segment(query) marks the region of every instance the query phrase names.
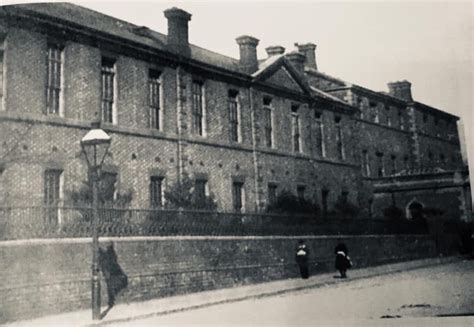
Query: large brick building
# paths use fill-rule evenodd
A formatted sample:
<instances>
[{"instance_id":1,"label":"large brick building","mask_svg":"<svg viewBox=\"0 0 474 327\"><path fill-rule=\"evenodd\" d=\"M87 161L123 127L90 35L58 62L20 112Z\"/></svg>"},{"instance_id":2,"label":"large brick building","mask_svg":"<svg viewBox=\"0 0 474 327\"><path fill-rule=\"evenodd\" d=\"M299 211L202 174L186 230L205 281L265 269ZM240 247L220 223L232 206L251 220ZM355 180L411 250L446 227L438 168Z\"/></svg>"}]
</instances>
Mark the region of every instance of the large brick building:
<instances>
[{"instance_id":1,"label":"large brick building","mask_svg":"<svg viewBox=\"0 0 474 327\"><path fill-rule=\"evenodd\" d=\"M268 58L257 59L258 40L249 36L237 37L240 59L233 59L188 43L188 23L192 16L181 9L172 8L163 12L169 24L167 35L122 21L73 4L52 3L4 6L0 8L0 204L5 205L36 205L67 202L69 192L78 188L87 177L87 166L81 155L79 142L94 119L101 118L103 128L112 136L110 155L106 158L103 175L117 191L132 191L132 207L145 208L163 204L163 191L187 175L195 182L195 192L213 194L220 211L262 211L283 189L315 202L325 211L331 211L336 201L342 197L361 208L369 215L380 216L383 209L391 204L407 209L414 201L428 207L443 207L454 217L466 216L470 197L467 172L461 158L456 116L413 101L408 81L389 83L389 93L376 92L323 74L317 68L314 44L297 44L295 50L286 53L282 46L267 47Z\"/></svg>"}]
</instances>

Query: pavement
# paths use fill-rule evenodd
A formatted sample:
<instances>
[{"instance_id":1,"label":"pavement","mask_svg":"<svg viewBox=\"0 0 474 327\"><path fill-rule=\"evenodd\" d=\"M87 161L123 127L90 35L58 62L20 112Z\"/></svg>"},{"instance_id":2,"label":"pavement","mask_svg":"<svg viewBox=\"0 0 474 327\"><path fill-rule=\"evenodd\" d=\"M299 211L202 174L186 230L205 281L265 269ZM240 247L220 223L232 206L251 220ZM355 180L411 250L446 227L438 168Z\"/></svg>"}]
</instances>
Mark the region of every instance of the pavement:
<instances>
[{"instance_id":1,"label":"pavement","mask_svg":"<svg viewBox=\"0 0 474 327\"><path fill-rule=\"evenodd\" d=\"M314 275L307 279L289 279L222 289L149 300L140 302L117 304L108 311L106 307L102 307L103 317L100 321L93 321L90 309L42 317L36 319L12 322L5 325L10 327L33 326L93 326L112 325L174 313L216 305L278 295L307 289L327 286L348 281L367 278L421 268L457 262L464 259L458 256L425 259L350 270L348 280L334 278L335 272Z\"/></svg>"}]
</instances>

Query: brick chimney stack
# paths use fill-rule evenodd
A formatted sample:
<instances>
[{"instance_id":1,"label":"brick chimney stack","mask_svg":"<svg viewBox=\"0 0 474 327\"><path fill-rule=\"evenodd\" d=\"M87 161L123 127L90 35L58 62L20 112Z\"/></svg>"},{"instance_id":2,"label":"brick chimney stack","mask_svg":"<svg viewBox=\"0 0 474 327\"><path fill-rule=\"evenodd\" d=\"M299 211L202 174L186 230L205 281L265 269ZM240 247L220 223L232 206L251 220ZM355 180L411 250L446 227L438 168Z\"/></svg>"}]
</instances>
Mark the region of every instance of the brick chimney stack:
<instances>
[{"instance_id":1,"label":"brick chimney stack","mask_svg":"<svg viewBox=\"0 0 474 327\"><path fill-rule=\"evenodd\" d=\"M272 57L271 56L284 54L285 50L285 48L281 46L270 46L265 49L267 53L268 57Z\"/></svg>"},{"instance_id":2,"label":"brick chimney stack","mask_svg":"<svg viewBox=\"0 0 474 327\"><path fill-rule=\"evenodd\" d=\"M403 80L405 81L400 81L388 83L389 94L397 98L401 99L405 101L412 102L413 100L411 92L411 84L409 81Z\"/></svg>"},{"instance_id":3,"label":"brick chimney stack","mask_svg":"<svg viewBox=\"0 0 474 327\"><path fill-rule=\"evenodd\" d=\"M295 68L296 71L302 75L304 74L304 71L305 57L302 53L295 51L286 54L286 58L290 61L291 65Z\"/></svg>"},{"instance_id":4,"label":"brick chimney stack","mask_svg":"<svg viewBox=\"0 0 474 327\"><path fill-rule=\"evenodd\" d=\"M242 68L246 73L251 74L258 70L257 49L258 44L259 40L251 36L244 35L237 38L236 41L239 46L240 54L240 63Z\"/></svg>"},{"instance_id":5,"label":"brick chimney stack","mask_svg":"<svg viewBox=\"0 0 474 327\"><path fill-rule=\"evenodd\" d=\"M312 43L300 44L296 43L295 45L300 53L304 54L305 58L305 67L312 69L317 70L317 66L316 57L315 51L317 46L316 45Z\"/></svg>"},{"instance_id":6,"label":"brick chimney stack","mask_svg":"<svg viewBox=\"0 0 474 327\"><path fill-rule=\"evenodd\" d=\"M190 52L189 43L188 27L188 23L191 19L192 15L181 9L174 7L164 11L164 14L168 21L168 28L167 43L170 49L175 52L180 54L189 56Z\"/></svg>"}]
</instances>

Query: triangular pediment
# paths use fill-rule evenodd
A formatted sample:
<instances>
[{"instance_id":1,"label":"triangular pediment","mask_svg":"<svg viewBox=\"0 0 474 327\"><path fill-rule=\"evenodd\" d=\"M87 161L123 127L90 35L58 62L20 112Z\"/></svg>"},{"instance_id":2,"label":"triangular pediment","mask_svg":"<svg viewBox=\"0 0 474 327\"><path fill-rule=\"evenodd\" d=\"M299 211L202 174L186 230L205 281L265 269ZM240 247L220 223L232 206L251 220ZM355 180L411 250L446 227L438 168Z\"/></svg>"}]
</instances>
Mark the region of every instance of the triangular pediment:
<instances>
[{"instance_id":1,"label":"triangular pediment","mask_svg":"<svg viewBox=\"0 0 474 327\"><path fill-rule=\"evenodd\" d=\"M296 80L295 80L284 66L281 66L272 74L266 78L263 79L263 81L270 84L288 89L295 91L303 92L302 88L300 86Z\"/></svg>"},{"instance_id":2,"label":"triangular pediment","mask_svg":"<svg viewBox=\"0 0 474 327\"><path fill-rule=\"evenodd\" d=\"M290 64L282 57L275 60L269 60L261 65L260 70L253 74L254 80L280 88L287 89L294 92L309 94L309 88L304 78L298 74Z\"/></svg>"}]
</instances>

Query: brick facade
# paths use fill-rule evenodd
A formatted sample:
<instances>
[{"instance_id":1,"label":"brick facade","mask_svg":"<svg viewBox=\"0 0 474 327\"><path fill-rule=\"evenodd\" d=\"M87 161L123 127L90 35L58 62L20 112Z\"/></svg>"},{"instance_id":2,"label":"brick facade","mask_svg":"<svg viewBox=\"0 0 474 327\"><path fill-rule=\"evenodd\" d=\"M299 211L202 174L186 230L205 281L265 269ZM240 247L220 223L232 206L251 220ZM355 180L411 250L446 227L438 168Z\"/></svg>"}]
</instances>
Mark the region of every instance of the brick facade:
<instances>
[{"instance_id":1,"label":"brick facade","mask_svg":"<svg viewBox=\"0 0 474 327\"><path fill-rule=\"evenodd\" d=\"M438 169L453 171L462 167L455 117L428 106L345 83L315 70L316 64L306 62L306 71L298 62L299 54L274 54L258 63L250 62L259 40L246 36L239 39L242 54L249 55L239 61L187 44L187 27L170 20L173 45L167 44L165 35L123 22L119 24L112 18L69 4L3 6L0 12L5 39L4 82L4 110L0 112L1 137L0 154L0 199L4 205L42 204L45 169L62 170L61 201L68 202L68 192L77 188L86 177L86 165L80 153L79 141L86 132L90 121L101 117L101 63L104 56L114 61L114 123L103 123L102 127L111 135L113 142L104 166L118 173L117 189L133 193L132 207L150 206L149 177L157 174L164 177L164 188L168 187L184 176L204 176L220 210L232 211L232 181L239 180L244 184L244 211L263 211L268 203L267 185L271 183L295 193L298 186L304 186L306 198L321 204L321 191L327 189L330 208L342 192L347 192L351 202L365 209L373 198L372 190L375 179L392 175L405 175L435 162ZM62 50L60 111L58 116L46 115L47 52L49 44L59 44ZM160 72L160 129L151 128L147 85L150 70ZM193 85L196 81L202 85L203 135L197 135L193 130ZM230 138L229 93L236 94L238 105L238 143ZM266 146L264 100L271 99L272 147ZM298 116L299 151L295 151L293 117ZM368 154L369 176L363 172L362 157L365 150ZM319 131L323 140L323 156L316 144ZM378 164L384 164L383 176L376 174ZM321 131L317 130L316 113L320 115ZM176 47L187 50L175 56Z\"/></svg>"}]
</instances>

